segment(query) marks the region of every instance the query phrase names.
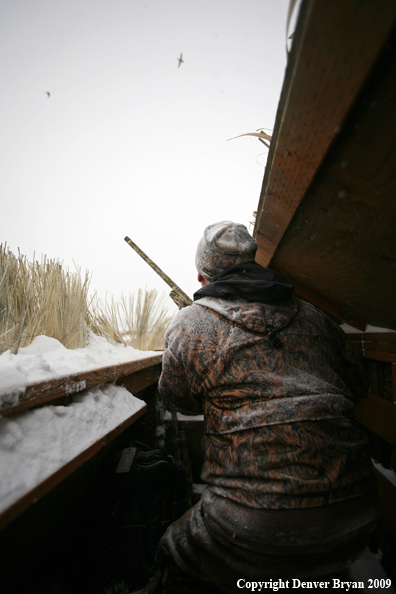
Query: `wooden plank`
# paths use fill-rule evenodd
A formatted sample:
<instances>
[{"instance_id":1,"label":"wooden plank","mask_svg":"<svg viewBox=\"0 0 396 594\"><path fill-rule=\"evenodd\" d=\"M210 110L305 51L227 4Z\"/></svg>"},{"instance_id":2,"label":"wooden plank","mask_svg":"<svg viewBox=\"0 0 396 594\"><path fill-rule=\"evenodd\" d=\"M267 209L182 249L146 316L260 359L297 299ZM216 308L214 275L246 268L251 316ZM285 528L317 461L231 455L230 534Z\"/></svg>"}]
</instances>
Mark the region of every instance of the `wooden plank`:
<instances>
[{"instance_id":1,"label":"wooden plank","mask_svg":"<svg viewBox=\"0 0 396 594\"><path fill-rule=\"evenodd\" d=\"M66 464L19 499L12 505L0 514L0 530L26 510L27 508L41 497L50 491L81 465L90 458L102 448L106 446L110 441L144 414L147 409L147 405L145 405L108 433L104 435L92 445Z\"/></svg>"},{"instance_id":2,"label":"wooden plank","mask_svg":"<svg viewBox=\"0 0 396 594\"><path fill-rule=\"evenodd\" d=\"M162 353L154 356L144 358L126 363L104 367L84 372L74 374L32 384L26 387L25 392L20 396L18 401L14 403L13 395L11 395L9 400L3 397L0 409L0 413L4 416L30 408L55 401L60 398L76 393L88 388L121 378L151 367L160 364L162 359Z\"/></svg>"},{"instance_id":3,"label":"wooden plank","mask_svg":"<svg viewBox=\"0 0 396 594\"><path fill-rule=\"evenodd\" d=\"M369 368L369 393L376 396L383 397L384 395L384 379L383 366L382 362L378 361L371 361Z\"/></svg>"},{"instance_id":4,"label":"wooden plank","mask_svg":"<svg viewBox=\"0 0 396 594\"><path fill-rule=\"evenodd\" d=\"M373 326L396 329L396 310L394 306L396 290L396 242L395 238L396 212L393 207L396 188L396 146L393 132L396 122L396 49L395 18L393 13L385 43L370 69L323 161L319 164L311 181L269 264L338 306ZM315 97L317 86L327 81L326 77L306 84L308 96L307 103L297 102L291 107L289 99L294 102L293 88L298 92L305 70L299 68L298 55L310 61L310 52L315 45L307 44L303 34L308 25L297 25L301 36L295 39L295 58L289 64L272 143L275 152L278 132L288 141L286 126L288 124L302 160L309 156L313 136L322 136L322 125L301 130L300 140L294 137L294 131L299 128L299 116L305 117L313 104L314 110L323 110L323 104L317 106ZM281 217L286 202L294 199L299 185L291 184L286 174L282 196L274 204L262 194L255 230L265 233L259 222L261 216L264 225L273 220L273 212ZM323 22L322 34L327 37L328 44L338 46L339 29ZM352 4L348 3L329 3L341 19ZM343 66L334 62L331 50L326 57L329 69L333 66L343 77ZM269 156L264 181L270 179L272 165L277 162ZM297 117L286 122L288 111L293 107ZM369 136L374 139L376 150L372 151L366 140ZM387 0L387 10L396 11L396 3ZM310 21L309 1L302 17ZM371 21L366 11L367 22L360 32L371 27ZM257 234L260 248L265 250L265 241ZM356 11L365 11L362 3L355 2ZM266 265L258 252L258 262ZM375 11L378 6L371 2L371 10ZM323 21L327 18L326 10L322 10ZM363 43L372 44L369 35ZM352 25L349 34L357 34ZM355 55L354 59L358 67L359 56ZM345 64L349 63L349 55L345 55ZM282 221L275 220L275 225L281 226ZM319 73L312 70L312 77ZM326 118L327 111L321 111Z\"/></svg>"},{"instance_id":5,"label":"wooden plank","mask_svg":"<svg viewBox=\"0 0 396 594\"><path fill-rule=\"evenodd\" d=\"M363 344L363 350L368 352L375 351L382 353L396 353L396 343L378 342L364 341Z\"/></svg>"},{"instance_id":6,"label":"wooden plank","mask_svg":"<svg viewBox=\"0 0 396 594\"><path fill-rule=\"evenodd\" d=\"M358 356L358 357L362 358L363 356L363 349L360 348L355 346L356 345L359 343L352 343L352 345Z\"/></svg>"},{"instance_id":7,"label":"wooden plank","mask_svg":"<svg viewBox=\"0 0 396 594\"><path fill-rule=\"evenodd\" d=\"M357 329L364 331L367 325L361 320L351 313L344 310L315 292L302 285L302 284L292 278L288 274L287 278L295 285L295 294L299 297L311 303L329 315L341 322L343 322Z\"/></svg>"},{"instance_id":8,"label":"wooden plank","mask_svg":"<svg viewBox=\"0 0 396 594\"><path fill-rule=\"evenodd\" d=\"M306 0L302 6L288 66L266 169L258 208L254 234L259 244L256 260L263 266L268 266L286 230L333 141L337 136L346 116L358 94L389 35L396 18L396 3L384 0L368 3L344 0L341 10L339 4L325 0Z\"/></svg>"},{"instance_id":9,"label":"wooden plank","mask_svg":"<svg viewBox=\"0 0 396 594\"><path fill-rule=\"evenodd\" d=\"M67 395L91 387L115 380L118 385L122 385L132 393L136 393L157 381L160 375L162 355L158 355L123 364L106 367L45 382L28 386L26 390L27 399L15 407L10 406L1 413L11 414L30 407L57 401ZM32 503L55 487L77 468L108 444L115 437L135 421L147 411L147 406L145 403L141 408L78 455L17 501L0 515L0 530L29 507Z\"/></svg>"},{"instance_id":10,"label":"wooden plank","mask_svg":"<svg viewBox=\"0 0 396 594\"><path fill-rule=\"evenodd\" d=\"M362 333L348 333L347 335L349 340L354 343L356 343L363 344L363 340L364 334Z\"/></svg>"},{"instance_id":11,"label":"wooden plank","mask_svg":"<svg viewBox=\"0 0 396 594\"><path fill-rule=\"evenodd\" d=\"M393 399L395 403L396 401L396 363L392 363L392 376L393 394Z\"/></svg>"},{"instance_id":12,"label":"wooden plank","mask_svg":"<svg viewBox=\"0 0 396 594\"><path fill-rule=\"evenodd\" d=\"M359 422L366 427L387 441L387 442L396 447L396 405L393 403L380 397L371 394L356 405L356 417Z\"/></svg>"},{"instance_id":13,"label":"wooden plank","mask_svg":"<svg viewBox=\"0 0 396 594\"><path fill-rule=\"evenodd\" d=\"M162 367L162 363L158 363L152 366L135 372L127 376L119 378L116 383L123 386L130 392L134 394L153 384L157 382L160 376Z\"/></svg>"},{"instance_id":14,"label":"wooden plank","mask_svg":"<svg viewBox=\"0 0 396 594\"><path fill-rule=\"evenodd\" d=\"M338 138L332 147L279 246L271 265L293 277L339 306L352 312L367 323L385 328L396 329L395 295L396 291L396 211L393 207L396 193L396 146L392 132L396 124L396 34L387 47ZM370 151L364 139L374 131L380 147L377 151ZM340 163L348 163L348 167L342 168Z\"/></svg>"},{"instance_id":15,"label":"wooden plank","mask_svg":"<svg viewBox=\"0 0 396 594\"><path fill-rule=\"evenodd\" d=\"M364 357L366 358L387 362L396 362L396 353L383 352L379 352L370 350L364 350Z\"/></svg>"},{"instance_id":16,"label":"wooden plank","mask_svg":"<svg viewBox=\"0 0 396 594\"><path fill-rule=\"evenodd\" d=\"M395 512L396 508L396 488L394 484L376 468L375 471L378 482L378 487L381 505L381 518L387 531L391 533L396 539L396 516Z\"/></svg>"},{"instance_id":17,"label":"wooden plank","mask_svg":"<svg viewBox=\"0 0 396 594\"><path fill-rule=\"evenodd\" d=\"M396 332L367 332L362 335L363 340L369 342L377 342L396 343Z\"/></svg>"}]
</instances>

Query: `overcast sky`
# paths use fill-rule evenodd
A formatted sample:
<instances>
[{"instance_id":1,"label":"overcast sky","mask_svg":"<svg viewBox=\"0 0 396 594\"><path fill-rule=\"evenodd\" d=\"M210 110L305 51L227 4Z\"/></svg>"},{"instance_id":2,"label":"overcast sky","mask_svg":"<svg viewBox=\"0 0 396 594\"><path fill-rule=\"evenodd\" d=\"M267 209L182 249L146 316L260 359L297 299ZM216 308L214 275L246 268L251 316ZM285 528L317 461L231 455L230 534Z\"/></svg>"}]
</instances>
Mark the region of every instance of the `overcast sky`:
<instances>
[{"instance_id":1,"label":"overcast sky","mask_svg":"<svg viewBox=\"0 0 396 594\"><path fill-rule=\"evenodd\" d=\"M258 203L267 151L256 138L246 137L228 141L232 137L261 128L272 129L286 66L286 23L289 0L0 0L0 124L0 185L1 207L0 242L7 242L11 250L39 259L43 254L59 260L72 270L73 262L92 273L91 290L118 296L146 285L169 293L169 289L123 240L127 234L190 295L198 288L194 263L195 249L206 225L225 219L248 224ZM184 62L178 67L178 57L182 52Z\"/></svg>"}]
</instances>

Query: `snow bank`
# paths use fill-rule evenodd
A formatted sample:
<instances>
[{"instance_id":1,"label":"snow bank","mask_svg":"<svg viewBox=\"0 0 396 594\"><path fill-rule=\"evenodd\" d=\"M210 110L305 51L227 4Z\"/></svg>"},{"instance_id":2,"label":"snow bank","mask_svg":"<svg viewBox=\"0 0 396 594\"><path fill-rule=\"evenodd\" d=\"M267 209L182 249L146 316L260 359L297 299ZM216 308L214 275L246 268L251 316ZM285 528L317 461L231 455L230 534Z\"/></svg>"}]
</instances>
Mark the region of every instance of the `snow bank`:
<instances>
[{"instance_id":1,"label":"snow bank","mask_svg":"<svg viewBox=\"0 0 396 594\"><path fill-rule=\"evenodd\" d=\"M116 427L134 413L144 406L144 402L131 395L125 388L109 384L89 389L74 396L71 404L67 406L58 406L50 405L20 413L0 419L0 513L32 489Z\"/></svg>"},{"instance_id":2,"label":"snow bank","mask_svg":"<svg viewBox=\"0 0 396 594\"><path fill-rule=\"evenodd\" d=\"M111 383L88 389L73 396L71 404L67 406L50 405L22 412L0 419L0 513L63 466L88 448L144 406L144 402L132 395L124 388ZM38 336L29 346L19 349L17 356L5 351L0 357L0 397L12 393L16 396L23 393L27 385L71 374L153 356L153 351L141 351L121 345L113 345L105 339L90 333L88 347L79 349L69 350L56 340L45 336Z\"/></svg>"},{"instance_id":3,"label":"snow bank","mask_svg":"<svg viewBox=\"0 0 396 594\"><path fill-rule=\"evenodd\" d=\"M56 339L45 336L37 336L29 346L21 348L15 356L9 350L0 355L0 400L17 403L19 395L24 393L26 386L32 383L45 381L66 375L127 362L155 355L153 351L141 351L120 344L114 345L102 337L96 336L90 331L88 347L71 350L65 347Z\"/></svg>"}]
</instances>

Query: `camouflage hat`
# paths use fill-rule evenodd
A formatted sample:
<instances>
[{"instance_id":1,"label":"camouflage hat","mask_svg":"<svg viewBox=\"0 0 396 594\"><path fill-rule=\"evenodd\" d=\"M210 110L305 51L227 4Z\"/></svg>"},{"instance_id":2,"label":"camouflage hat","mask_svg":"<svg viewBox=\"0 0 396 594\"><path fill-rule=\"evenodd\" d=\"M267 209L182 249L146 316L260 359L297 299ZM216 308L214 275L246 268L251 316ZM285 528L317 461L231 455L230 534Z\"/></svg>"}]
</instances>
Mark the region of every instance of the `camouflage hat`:
<instances>
[{"instance_id":1,"label":"camouflage hat","mask_svg":"<svg viewBox=\"0 0 396 594\"><path fill-rule=\"evenodd\" d=\"M201 275L208 280L227 269L239 264L254 260L258 245L244 225L235 223L228 221L222 221L206 227L204 234L199 243L197 249L195 259L196 268Z\"/></svg>"}]
</instances>

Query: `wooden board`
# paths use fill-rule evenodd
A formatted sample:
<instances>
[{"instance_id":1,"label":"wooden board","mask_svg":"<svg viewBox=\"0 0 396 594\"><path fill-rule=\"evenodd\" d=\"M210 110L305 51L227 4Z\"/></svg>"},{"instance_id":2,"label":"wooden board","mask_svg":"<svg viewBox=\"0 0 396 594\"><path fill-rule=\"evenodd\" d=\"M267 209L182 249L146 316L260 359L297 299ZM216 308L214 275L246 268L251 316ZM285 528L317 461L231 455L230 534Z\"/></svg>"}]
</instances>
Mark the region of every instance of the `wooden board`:
<instances>
[{"instance_id":1,"label":"wooden board","mask_svg":"<svg viewBox=\"0 0 396 594\"><path fill-rule=\"evenodd\" d=\"M387 442L396 447L396 404L380 397L370 394L359 403L356 407L356 417L359 422L366 427L387 441Z\"/></svg>"},{"instance_id":2,"label":"wooden board","mask_svg":"<svg viewBox=\"0 0 396 594\"><path fill-rule=\"evenodd\" d=\"M102 436L93 444L53 473L47 478L33 488L6 509L0 515L0 530L21 514L41 497L50 491L81 465L101 449L105 447L110 441L145 413L147 409L145 405L108 433Z\"/></svg>"},{"instance_id":3,"label":"wooden board","mask_svg":"<svg viewBox=\"0 0 396 594\"><path fill-rule=\"evenodd\" d=\"M394 353L384 352L365 350L363 352L364 357L371 359L392 363L396 362L396 354Z\"/></svg>"},{"instance_id":4,"label":"wooden board","mask_svg":"<svg viewBox=\"0 0 396 594\"><path fill-rule=\"evenodd\" d=\"M153 364L149 367L139 370L125 376L122 376L116 381L117 385L122 385L130 392L134 394L155 383L158 382L162 368L161 362Z\"/></svg>"},{"instance_id":5,"label":"wooden board","mask_svg":"<svg viewBox=\"0 0 396 594\"><path fill-rule=\"evenodd\" d=\"M283 90L263 184L254 233L259 245L257 260L262 265L270 265L324 301L317 305L332 315L336 309L337 318L363 329L364 323L396 330L396 234L396 141L394 133L396 126L396 3L392 0L373 2L306 0L303 4Z\"/></svg>"},{"instance_id":6,"label":"wooden board","mask_svg":"<svg viewBox=\"0 0 396 594\"><path fill-rule=\"evenodd\" d=\"M382 520L388 531L396 538L396 516L395 512L396 506L396 488L382 473L375 469L378 482L379 493L381 504L381 514Z\"/></svg>"},{"instance_id":7,"label":"wooden board","mask_svg":"<svg viewBox=\"0 0 396 594\"><path fill-rule=\"evenodd\" d=\"M337 135L348 112L385 42L390 32L396 16L395 2L380 0L374 3L358 3L352 0L344 0L342 4L320 0L304 1L294 38L293 50L287 72L266 172L257 217L256 233L260 239L259 257L264 265L268 264L306 191L331 144ZM266 212L271 212L271 218L266 216Z\"/></svg>"},{"instance_id":8,"label":"wooden board","mask_svg":"<svg viewBox=\"0 0 396 594\"><path fill-rule=\"evenodd\" d=\"M396 332L367 332L363 334L358 334L354 336L360 336L361 340L375 342L396 343Z\"/></svg>"},{"instance_id":9,"label":"wooden board","mask_svg":"<svg viewBox=\"0 0 396 594\"><path fill-rule=\"evenodd\" d=\"M363 331L365 330L366 326L365 322L360 319L353 314L343 309L314 291L310 290L305 286L297 281L293 277L293 282L295 287L294 292L300 298L311 303L337 320Z\"/></svg>"},{"instance_id":10,"label":"wooden board","mask_svg":"<svg viewBox=\"0 0 396 594\"><path fill-rule=\"evenodd\" d=\"M60 400L82 390L112 381L123 386L132 393L137 393L158 381L161 371L162 354L130 362L101 368L30 385L26 389L25 394L20 398L20 402L14 406L9 405L1 410L2 415L11 415L36 406L47 404L57 404ZM147 404L141 402L141 407L127 417L118 425L106 433L102 433L95 442L46 478L12 504L0 514L0 530L23 512L38 499L50 491L85 462L91 458L113 439L144 414L147 410Z\"/></svg>"},{"instance_id":11,"label":"wooden board","mask_svg":"<svg viewBox=\"0 0 396 594\"><path fill-rule=\"evenodd\" d=\"M393 399L395 403L396 401L396 363L392 363L392 377L393 395Z\"/></svg>"},{"instance_id":12,"label":"wooden board","mask_svg":"<svg viewBox=\"0 0 396 594\"><path fill-rule=\"evenodd\" d=\"M1 415L6 416L23 410L55 401L94 386L115 380L120 380L129 376L129 392L138 391L155 382L158 377L163 354L159 354L154 356L116 365L109 366L57 378L28 385L17 403L13 403L11 397L9 404L4 398L0 407ZM150 372L143 371L151 368Z\"/></svg>"},{"instance_id":13,"label":"wooden board","mask_svg":"<svg viewBox=\"0 0 396 594\"><path fill-rule=\"evenodd\" d=\"M370 359L387 362L396 363L396 333L378 333L350 334L349 339L360 356ZM395 368L392 368L392 374L396 374ZM396 376L394 382L394 386L396 383Z\"/></svg>"}]
</instances>

